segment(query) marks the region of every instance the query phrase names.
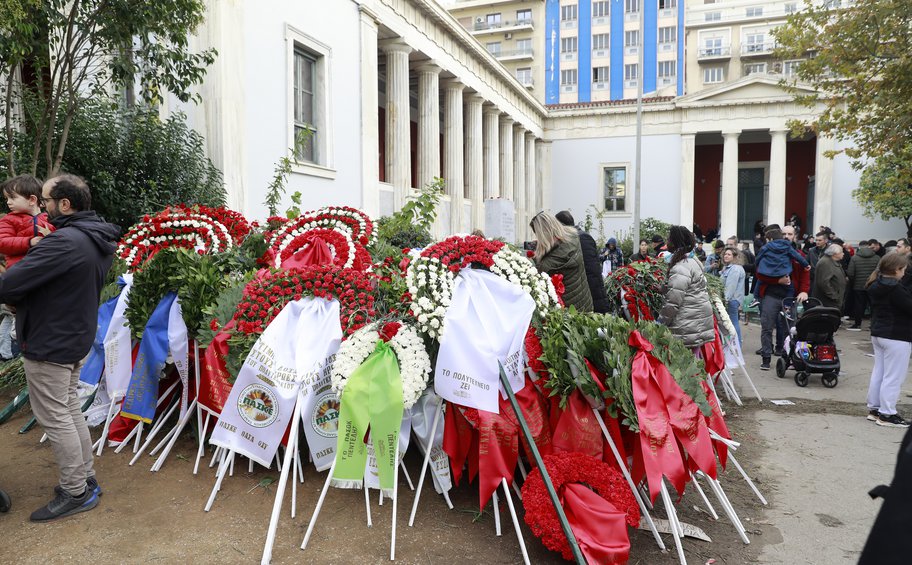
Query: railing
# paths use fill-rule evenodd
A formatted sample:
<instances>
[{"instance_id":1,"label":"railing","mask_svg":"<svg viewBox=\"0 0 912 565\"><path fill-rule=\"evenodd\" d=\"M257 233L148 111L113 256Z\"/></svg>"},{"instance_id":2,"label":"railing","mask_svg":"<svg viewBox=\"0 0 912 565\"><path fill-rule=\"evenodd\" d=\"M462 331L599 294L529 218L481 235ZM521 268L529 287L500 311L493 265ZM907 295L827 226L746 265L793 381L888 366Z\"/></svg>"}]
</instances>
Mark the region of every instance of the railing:
<instances>
[{"instance_id":1,"label":"railing","mask_svg":"<svg viewBox=\"0 0 912 565\"><path fill-rule=\"evenodd\" d=\"M708 47L700 48L698 52L698 59L705 59L729 57L731 56L731 46L719 46L717 47Z\"/></svg>"},{"instance_id":2,"label":"railing","mask_svg":"<svg viewBox=\"0 0 912 565\"><path fill-rule=\"evenodd\" d=\"M472 32L480 32L496 30L500 30L506 28L534 27L532 18L518 20L494 22L490 22L484 21L475 23L472 28Z\"/></svg>"},{"instance_id":3,"label":"railing","mask_svg":"<svg viewBox=\"0 0 912 565\"><path fill-rule=\"evenodd\" d=\"M496 53L491 53L499 59L507 58L534 57L534 50L531 48L525 48L527 49L522 49L502 50Z\"/></svg>"},{"instance_id":4,"label":"railing","mask_svg":"<svg viewBox=\"0 0 912 565\"><path fill-rule=\"evenodd\" d=\"M742 45L741 52L742 56L754 56L770 54L778 47L775 41L768 41L763 43L743 43Z\"/></svg>"}]
</instances>

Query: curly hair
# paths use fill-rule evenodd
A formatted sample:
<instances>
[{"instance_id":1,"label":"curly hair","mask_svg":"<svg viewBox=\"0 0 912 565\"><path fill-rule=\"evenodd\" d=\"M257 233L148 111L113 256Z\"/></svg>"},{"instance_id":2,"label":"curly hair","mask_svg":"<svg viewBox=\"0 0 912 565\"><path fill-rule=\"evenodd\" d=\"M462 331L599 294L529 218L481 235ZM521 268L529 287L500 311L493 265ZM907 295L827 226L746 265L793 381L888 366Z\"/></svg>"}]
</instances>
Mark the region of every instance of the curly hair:
<instances>
[{"instance_id":1,"label":"curly hair","mask_svg":"<svg viewBox=\"0 0 912 565\"><path fill-rule=\"evenodd\" d=\"M667 245L668 249L672 254L669 269L685 258L693 250L696 243L695 237L691 231L685 227L680 225L675 225L670 228L667 240Z\"/></svg>"}]
</instances>

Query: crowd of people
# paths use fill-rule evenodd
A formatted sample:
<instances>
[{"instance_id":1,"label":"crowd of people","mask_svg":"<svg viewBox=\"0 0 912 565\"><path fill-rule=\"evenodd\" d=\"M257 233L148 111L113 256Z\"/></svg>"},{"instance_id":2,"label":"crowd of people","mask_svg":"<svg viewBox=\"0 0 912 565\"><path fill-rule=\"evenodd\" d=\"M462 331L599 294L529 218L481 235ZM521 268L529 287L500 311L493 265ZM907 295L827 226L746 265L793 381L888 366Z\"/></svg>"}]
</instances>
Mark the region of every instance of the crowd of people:
<instances>
[{"instance_id":1,"label":"crowd of people","mask_svg":"<svg viewBox=\"0 0 912 565\"><path fill-rule=\"evenodd\" d=\"M708 254L695 233L700 230L673 225L666 238L659 234L640 241L628 257L623 254L616 239L610 238L599 252L593 237L575 225L572 215L565 210L555 216L542 212L530 222L538 242L534 257L539 269L550 274L562 274L566 289L565 302L582 311L606 312L608 307L603 278L613 269L650 258L669 262L669 274L666 286L666 305L658 318L689 346L696 347L711 340L712 329L703 273L710 273L723 279L727 313L736 323L744 312L758 310L760 321L760 370L770 370L772 358L785 356L785 342L789 329L782 314L784 301L836 309L842 316L848 331L860 332L869 311L874 362L868 397L868 419L887 427L909 427L909 422L897 414L896 405L912 354L912 269L908 268L912 255L908 237L882 243L875 239L861 241L854 247L838 237L832 229L822 225L813 236L802 236L800 219L794 214L784 226L756 224L752 243L742 242L734 236L713 241ZM741 323L734 324L740 344Z\"/></svg>"}]
</instances>

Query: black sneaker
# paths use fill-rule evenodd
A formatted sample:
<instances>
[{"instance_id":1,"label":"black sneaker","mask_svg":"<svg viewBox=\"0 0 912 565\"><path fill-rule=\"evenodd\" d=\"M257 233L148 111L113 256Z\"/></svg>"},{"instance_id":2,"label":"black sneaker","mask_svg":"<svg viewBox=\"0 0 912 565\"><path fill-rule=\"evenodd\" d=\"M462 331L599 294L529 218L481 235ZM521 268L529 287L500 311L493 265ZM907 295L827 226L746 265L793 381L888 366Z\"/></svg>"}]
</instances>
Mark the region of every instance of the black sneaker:
<instances>
[{"instance_id":1,"label":"black sneaker","mask_svg":"<svg viewBox=\"0 0 912 565\"><path fill-rule=\"evenodd\" d=\"M755 352L756 355L762 355L762 348L757 350Z\"/></svg>"},{"instance_id":2,"label":"black sneaker","mask_svg":"<svg viewBox=\"0 0 912 565\"><path fill-rule=\"evenodd\" d=\"M779 348L774 351L774 356L779 357L783 357L787 354L786 353L783 348Z\"/></svg>"},{"instance_id":3,"label":"black sneaker","mask_svg":"<svg viewBox=\"0 0 912 565\"><path fill-rule=\"evenodd\" d=\"M87 487L93 491L95 495L100 497L103 493L103 492L99 485L95 476L93 476L87 479ZM58 485L54 487L55 493L59 494L63 492L62 487Z\"/></svg>"},{"instance_id":4,"label":"black sneaker","mask_svg":"<svg viewBox=\"0 0 912 565\"><path fill-rule=\"evenodd\" d=\"M761 364L760 369L766 371L770 370L770 359L768 358L764 358Z\"/></svg>"},{"instance_id":5,"label":"black sneaker","mask_svg":"<svg viewBox=\"0 0 912 565\"><path fill-rule=\"evenodd\" d=\"M876 422L877 421L879 416L880 416L878 410L872 409L871 410L870 409L866 418L867 420Z\"/></svg>"},{"instance_id":6,"label":"black sneaker","mask_svg":"<svg viewBox=\"0 0 912 565\"><path fill-rule=\"evenodd\" d=\"M94 491L87 488L82 495L75 497L65 492L58 492L55 498L45 506L37 510L31 514L30 520L34 522L46 522L50 521L93 509L98 503L98 498Z\"/></svg>"},{"instance_id":7,"label":"black sneaker","mask_svg":"<svg viewBox=\"0 0 912 565\"><path fill-rule=\"evenodd\" d=\"M910 423L906 421L897 414L887 415L879 414L875 424L887 427L906 428L910 427Z\"/></svg>"}]
</instances>

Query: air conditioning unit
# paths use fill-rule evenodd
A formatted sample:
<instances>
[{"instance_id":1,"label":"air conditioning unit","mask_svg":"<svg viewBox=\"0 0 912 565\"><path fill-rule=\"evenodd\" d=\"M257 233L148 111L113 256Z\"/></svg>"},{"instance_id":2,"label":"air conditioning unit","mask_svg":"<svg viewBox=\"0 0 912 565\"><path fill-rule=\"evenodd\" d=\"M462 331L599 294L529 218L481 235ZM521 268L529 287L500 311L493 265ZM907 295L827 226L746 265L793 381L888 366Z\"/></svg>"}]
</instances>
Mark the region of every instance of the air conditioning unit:
<instances>
[{"instance_id":1,"label":"air conditioning unit","mask_svg":"<svg viewBox=\"0 0 912 565\"><path fill-rule=\"evenodd\" d=\"M596 90L603 90L608 89L610 83L606 82L595 82L597 83L593 83L593 88Z\"/></svg>"},{"instance_id":2,"label":"air conditioning unit","mask_svg":"<svg viewBox=\"0 0 912 565\"><path fill-rule=\"evenodd\" d=\"M576 53L574 52L567 52L561 54L561 60L567 61L571 61L576 59Z\"/></svg>"},{"instance_id":3,"label":"air conditioning unit","mask_svg":"<svg viewBox=\"0 0 912 565\"><path fill-rule=\"evenodd\" d=\"M636 88L638 85L638 81L636 80L626 80L624 83L625 88Z\"/></svg>"},{"instance_id":4,"label":"air conditioning unit","mask_svg":"<svg viewBox=\"0 0 912 565\"><path fill-rule=\"evenodd\" d=\"M674 43L663 43L659 44L659 50L662 52L672 52L675 50L676 44Z\"/></svg>"},{"instance_id":5,"label":"air conditioning unit","mask_svg":"<svg viewBox=\"0 0 912 565\"><path fill-rule=\"evenodd\" d=\"M638 53L638 47L636 46L629 46L625 48L625 54L630 55L634 55Z\"/></svg>"},{"instance_id":6,"label":"air conditioning unit","mask_svg":"<svg viewBox=\"0 0 912 565\"><path fill-rule=\"evenodd\" d=\"M604 57L608 56L608 51L606 50L597 50L593 52L593 56L596 57Z\"/></svg>"},{"instance_id":7,"label":"air conditioning unit","mask_svg":"<svg viewBox=\"0 0 912 565\"><path fill-rule=\"evenodd\" d=\"M505 39L509 40L512 39L513 36L512 33L506 33L505 35Z\"/></svg>"}]
</instances>

